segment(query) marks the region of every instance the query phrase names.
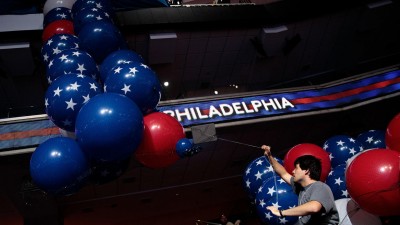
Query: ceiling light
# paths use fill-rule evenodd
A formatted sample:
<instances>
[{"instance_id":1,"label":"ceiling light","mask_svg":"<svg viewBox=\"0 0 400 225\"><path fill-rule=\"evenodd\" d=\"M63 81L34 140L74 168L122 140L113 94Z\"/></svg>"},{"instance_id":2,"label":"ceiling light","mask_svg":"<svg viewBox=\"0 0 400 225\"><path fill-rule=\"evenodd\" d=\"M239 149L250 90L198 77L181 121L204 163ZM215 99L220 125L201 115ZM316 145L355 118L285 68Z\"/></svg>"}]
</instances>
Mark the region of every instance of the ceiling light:
<instances>
[{"instance_id":1,"label":"ceiling light","mask_svg":"<svg viewBox=\"0 0 400 225\"><path fill-rule=\"evenodd\" d=\"M165 83L164 81L164 86L167 87L169 86L169 82L167 80Z\"/></svg>"},{"instance_id":2,"label":"ceiling light","mask_svg":"<svg viewBox=\"0 0 400 225\"><path fill-rule=\"evenodd\" d=\"M218 95L218 91L216 89L214 92L215 95Z\"/></svg>"}]
</instances>

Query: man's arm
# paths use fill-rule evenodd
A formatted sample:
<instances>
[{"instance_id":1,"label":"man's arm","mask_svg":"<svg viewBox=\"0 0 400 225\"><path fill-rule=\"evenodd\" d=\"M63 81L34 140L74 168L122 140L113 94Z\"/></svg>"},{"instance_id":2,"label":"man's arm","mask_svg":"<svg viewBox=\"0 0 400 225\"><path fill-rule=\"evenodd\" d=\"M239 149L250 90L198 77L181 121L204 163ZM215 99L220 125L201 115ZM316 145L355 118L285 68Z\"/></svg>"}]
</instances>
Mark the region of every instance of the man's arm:
<instances>
[{"instance_id":1,"label":"man's arm","mask_svg":"<svg viewBox=\"0 0 400 225\"><path fill-rule=\"evenodd\" d=\"M276 161L274 157L272 156L271 151L269 146L263 145L261 148L265 151L264 154L268 159L274 170L286 183L290 184L290 180L292 176L291 174L287 172L285 168L277 161Z\"/></svg>"},{"instance_id":2,"label":"man's arm","mask_svg":"<svg viewBox=\"0 0 400 225\"><path fill-rule=\"evenodd\" d=\"M303 216L313 214L319 212L322 208L322 204L317 201L313 200L303 204L292 208L281 210L282 215L285 216ZM274 215L279 216L281 216L279 211L276 207L272 206L268 206L267 209L271 211Z\"/></svg>"}]
</instances>

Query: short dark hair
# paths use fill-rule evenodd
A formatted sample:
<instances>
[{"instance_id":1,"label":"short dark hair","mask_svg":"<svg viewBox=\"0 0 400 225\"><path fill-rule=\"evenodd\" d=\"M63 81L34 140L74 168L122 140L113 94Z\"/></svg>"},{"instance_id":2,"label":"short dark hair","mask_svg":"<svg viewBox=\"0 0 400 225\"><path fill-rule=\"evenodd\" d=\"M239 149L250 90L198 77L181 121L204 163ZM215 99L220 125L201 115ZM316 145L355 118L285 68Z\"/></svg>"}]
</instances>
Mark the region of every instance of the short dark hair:
<instances>
[{"instance_id":1,"label":"short dark hair","mask_svg":"<svg viewBox=\"0 0 400 225\"><path fill-rule=\"evenodd\" d=\"M322 167L320 159L319 159L312 155L304 155L299 157L294 161L294 165L295 167L298 163L302 170L309 170L310 172L310 178L314 180L319 181L320 179Z\"/></svg>"}]
</instances>

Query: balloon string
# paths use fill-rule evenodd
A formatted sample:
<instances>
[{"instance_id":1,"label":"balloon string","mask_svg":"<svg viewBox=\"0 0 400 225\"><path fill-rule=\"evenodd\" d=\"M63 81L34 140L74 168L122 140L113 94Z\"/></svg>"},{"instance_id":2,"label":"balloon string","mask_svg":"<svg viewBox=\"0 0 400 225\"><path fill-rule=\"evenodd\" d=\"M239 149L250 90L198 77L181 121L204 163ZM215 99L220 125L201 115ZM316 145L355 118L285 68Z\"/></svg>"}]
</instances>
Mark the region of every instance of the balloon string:
<instances>
[{"instance_id":1,"label":"balloon string","mask_svg":"<svg viewBox=\"0 0 400 225\"><path fill-rule=\"evenodd\" d=\"M220 138L217 137L217 139L222 140L224 141L233 143L242 145L254 148L261 149L261 147L259 146L252 145L240 142L234 141L228 139Z\"/></svg>"},{"instance_id":2,"label":"balloon string","mask_svg":"<svg viewBox=\"0 0 400 225\"><path fill-rule=\"evenodd\" d=\"M199 130L201 129L192 128L192 129L196 129L196 130L200 131L201 135L207 136L209 138L217 138L217 140L220 140L233 143L242 145L254 148L261 149L261 147L259 146L257 146L241 142L231 140L217 137L217 135L209 135L203 131Z\"/></svg>"}]
</instances>

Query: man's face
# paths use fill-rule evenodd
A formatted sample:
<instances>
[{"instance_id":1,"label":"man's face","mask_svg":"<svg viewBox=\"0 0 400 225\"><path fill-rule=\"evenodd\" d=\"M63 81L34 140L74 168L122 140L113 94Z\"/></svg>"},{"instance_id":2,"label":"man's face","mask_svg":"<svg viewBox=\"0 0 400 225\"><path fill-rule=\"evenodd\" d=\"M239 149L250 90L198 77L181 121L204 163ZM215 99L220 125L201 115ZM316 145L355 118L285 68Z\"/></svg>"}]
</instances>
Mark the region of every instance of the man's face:
<instances>
[{"instance_id":1,"label":"man's face","mask_svg":"<svg viewBox=\"0 0 400 225\"><path fill-rule=\"evenodd\" d=\"M299 182L304 179L304 177L308 174L308 170L305 170L301 169L300 165L298 164L297 163L293 171L292 172L294 178L294 182Z\"/></svg>"}]
</instances>

